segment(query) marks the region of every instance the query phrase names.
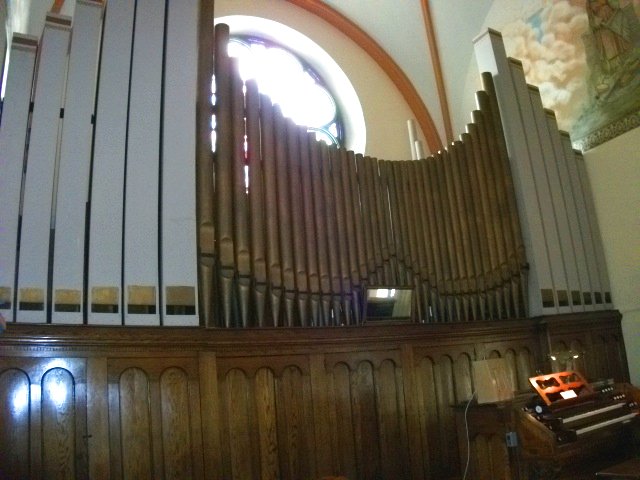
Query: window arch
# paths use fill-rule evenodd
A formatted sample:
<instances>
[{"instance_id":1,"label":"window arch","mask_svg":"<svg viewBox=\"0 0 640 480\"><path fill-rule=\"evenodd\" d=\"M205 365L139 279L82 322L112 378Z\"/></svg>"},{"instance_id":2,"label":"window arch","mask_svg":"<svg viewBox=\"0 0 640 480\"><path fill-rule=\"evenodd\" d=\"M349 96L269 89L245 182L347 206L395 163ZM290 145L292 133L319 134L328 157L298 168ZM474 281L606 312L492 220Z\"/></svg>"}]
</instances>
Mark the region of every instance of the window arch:
<instances>
[{"instance_id":1,"label":"window arch","mask_svg":"<svg viewBox=\"0 0 640 480\"><path fill-rule=\"evenodd\" d=\"M342 146L358 153L364 153L366 138L366 131L363 110L355 90L346 75L334 60L317 44L301 33L281 23L263 18L243 15L231 15L214 19L216 23L224 23L229 25L231 38L259 38L264 41L283 46L301 59L309 67L315 71L322 80L326 88L332 93L338 114L342 122L342 132L337 132L339 137L344 139Z\"/></svg>"},{"instance_id":2,"label":"window arch","mask_svg":"<svg viewBox=\"0 0 640 480\"><path fill-rule=\"evenodd\" d=\"M319 74L302 59L280 44L256 36L242 35L232 35L229 42L229 55L239 59L240 75L244 81L252 78L257 81L260 91L270 97L273 102L279 104L285 116L290 118L297 124L307 126L309 130L316 133L316 139L340 146L344 143L344 129L341 115L334 97Z\"/></svg>"}]
</instances>

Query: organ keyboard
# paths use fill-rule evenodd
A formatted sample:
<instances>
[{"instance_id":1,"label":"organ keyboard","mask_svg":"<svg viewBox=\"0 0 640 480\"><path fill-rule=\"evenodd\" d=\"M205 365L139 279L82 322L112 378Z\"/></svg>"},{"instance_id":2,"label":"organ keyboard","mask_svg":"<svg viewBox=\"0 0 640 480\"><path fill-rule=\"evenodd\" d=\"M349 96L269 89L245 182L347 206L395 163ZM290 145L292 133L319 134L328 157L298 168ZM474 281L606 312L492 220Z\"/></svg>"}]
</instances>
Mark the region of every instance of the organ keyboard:
<instances>
[{"instance_id":1,"label":"organ keyboard","mask_svg":"<svg viewBox=\"0 0 640 480\"><path fill-rule=\"evenodd\" d=\"M609 463L632 454L637 447L633 434L640 422L640 391L628 384L615 384L611 381L590 385L576 372L562 372L530 378L530 382L538 394L518 410L517 426L523 459L528 468L529 478L580 478L578 472L592 473L589 469L593 466Z\"/></svg>"}]
</instances>

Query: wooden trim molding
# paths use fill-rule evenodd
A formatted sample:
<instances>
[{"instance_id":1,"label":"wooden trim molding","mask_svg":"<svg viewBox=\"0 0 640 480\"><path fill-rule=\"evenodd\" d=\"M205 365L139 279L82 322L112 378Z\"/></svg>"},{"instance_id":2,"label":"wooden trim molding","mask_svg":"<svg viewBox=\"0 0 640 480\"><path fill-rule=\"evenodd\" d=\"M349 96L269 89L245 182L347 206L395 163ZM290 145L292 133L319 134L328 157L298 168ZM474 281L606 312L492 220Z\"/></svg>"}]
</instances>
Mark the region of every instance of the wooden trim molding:
<instances>
[{"instance_id":1,"label":"wooden trim molding","mask_svg":"<svg viewBox=\"0 0 640 480\"><path fill-rule=\"evenodd\" d=\"M431 56L432 67L434 72L438 94L447 142L452 142L454 139L448 103L439 54L439 50L436 38L431 14L429 4L429 0L421 0L421 4L428 44Z\"/></svg>"},{"instance_id":2,"label":"wooden trim molding","mask_svg":"<svg viewBox=\"0 0 640 480\"><path fill-rule=\"evenodd\" d=\"M292 4L297 6L321 18L342 32L370 55L390 78L410 107L425 137L426 142L431 152L435 152L442 149L443 145L431 116L424 103L413 85L404 72L376 41L353 22L334 9L319 0L287 0Z\"/></svg>"},{"instance_id":3,"label":"wooden trim molding","mask_svg":"<svg viewBox=\"0 0 640 480\"><path fill-rule=\"evenodd\" d=\"M0 449L0 478L48 478L60 470L81 478L109 478L110 472L123 477L216 479L277 478L284 480L307 478L460 478L464 466L466 435L456 428L456 417L474 392L473 361L489 357L504 358L518 391L530 392L529 378L539 369L549 372L549 349L573 344L585 352L584 377L629 381L618 311L602 311L535 319L445 324L321 328L227 329L42 325L10 323L0 342L0 394L12 404L3 411L0 443L8 448ZM475 478L494 478L511 468L508 449L496 434L499 423L490 429L473 432L471 448ZM30 396L29 385L43 386ZM484 451L491 462L478 462Z\"/></svg>"}]
</instances>

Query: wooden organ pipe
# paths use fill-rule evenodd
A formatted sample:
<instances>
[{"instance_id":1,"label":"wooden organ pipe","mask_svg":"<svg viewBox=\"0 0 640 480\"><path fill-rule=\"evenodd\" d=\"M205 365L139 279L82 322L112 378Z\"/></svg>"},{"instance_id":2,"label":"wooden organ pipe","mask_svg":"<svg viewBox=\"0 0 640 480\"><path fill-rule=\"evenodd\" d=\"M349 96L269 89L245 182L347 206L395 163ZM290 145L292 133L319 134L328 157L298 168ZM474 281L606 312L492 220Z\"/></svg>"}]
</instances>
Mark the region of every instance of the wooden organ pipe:
<instances>
[{"instance_id":1,"label":"wooden organ pipe","mask_svg":"<svg viewBox=\"0 0 640 480\"><path fill-rule=\"evenodd\" d=\"M206 284L216 286L215 294L204 292L202 298L216 298L219 326L332 326L362 323L364 298L367 286L409 286L414 289L413 318L420 322L456 322L513 317L524 313L526 270L511 177L491 93L478 92L478 108L464 135L437 154L418 160L396 161L380 160L316 141L314 135L291 121L248 81L245 94L236 67L223 50L229 31L216 31L216 89L217 141L214 168L215 241L216 279ZM250 181L245 185L245 167Z\"/></svg>"}]
</instances>

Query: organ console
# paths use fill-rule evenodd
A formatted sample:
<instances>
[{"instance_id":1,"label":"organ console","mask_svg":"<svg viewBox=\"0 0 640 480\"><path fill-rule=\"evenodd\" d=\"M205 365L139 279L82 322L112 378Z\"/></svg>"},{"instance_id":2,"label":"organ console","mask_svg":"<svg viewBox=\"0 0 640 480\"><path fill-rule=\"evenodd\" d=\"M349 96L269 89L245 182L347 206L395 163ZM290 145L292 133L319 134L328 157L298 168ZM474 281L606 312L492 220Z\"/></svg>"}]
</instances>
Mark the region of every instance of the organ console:
<instances>
[{"instance_id":1,"label":"organ console","mask_svg":"<svg viewBox=\"0 0 640 480\"><path fill-rule=\"evenodd\" d=\"M558 476L570 478L578 472L596 472L592 469L598 461L613 464L615 459L624 458L637 452L638 445L634 435L640 425L640 391L628 384L616 384L611 381L602 381L589 385L578 372L566 371L529 378L537 394L517 409L516 422L522 457L530 478L554 478Z\"/></svg>"}]
</instances>

